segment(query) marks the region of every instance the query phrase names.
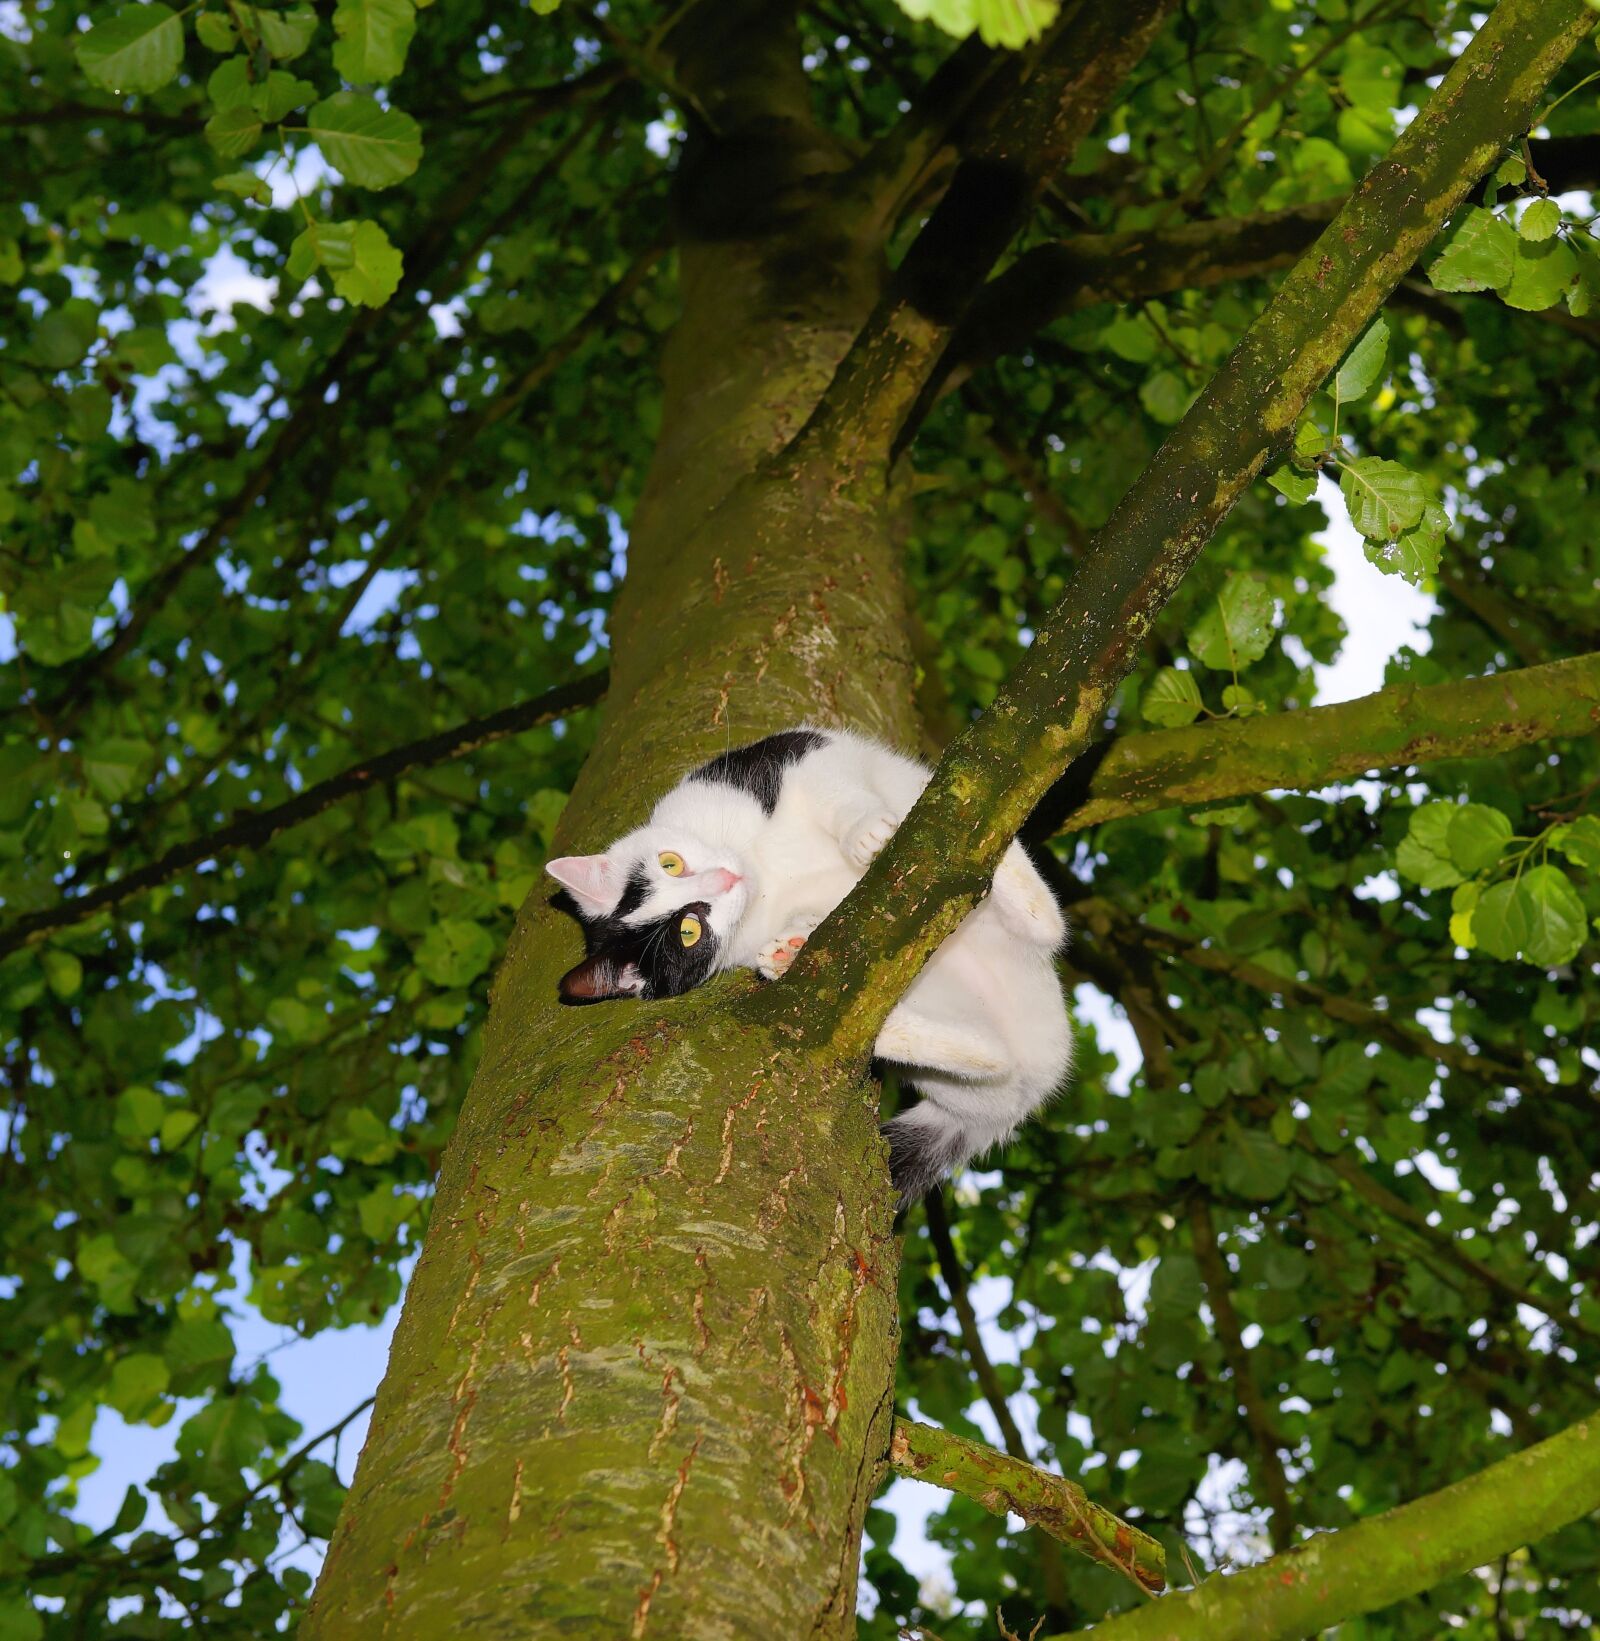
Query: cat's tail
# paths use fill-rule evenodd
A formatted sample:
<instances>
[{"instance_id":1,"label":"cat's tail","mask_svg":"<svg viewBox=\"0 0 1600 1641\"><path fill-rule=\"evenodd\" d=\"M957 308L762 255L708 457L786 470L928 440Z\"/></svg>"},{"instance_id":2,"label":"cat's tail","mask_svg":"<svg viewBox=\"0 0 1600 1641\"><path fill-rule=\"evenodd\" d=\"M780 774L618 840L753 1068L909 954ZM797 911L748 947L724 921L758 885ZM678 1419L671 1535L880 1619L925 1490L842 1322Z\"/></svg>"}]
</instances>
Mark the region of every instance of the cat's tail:
<instances>
[{"instance_id":1,"label":"cat's tail","mask_svg":"<svg viewBox=\"0 0 1600 1641\"><path fill-rule=\"evenodd\" d=\"M977 1128L926 1098L882 1127L889 1144L891 1179L902 1206L907 1206L993 1144L998 1138L987 1125Z\"/></svg>"}]
</instances>

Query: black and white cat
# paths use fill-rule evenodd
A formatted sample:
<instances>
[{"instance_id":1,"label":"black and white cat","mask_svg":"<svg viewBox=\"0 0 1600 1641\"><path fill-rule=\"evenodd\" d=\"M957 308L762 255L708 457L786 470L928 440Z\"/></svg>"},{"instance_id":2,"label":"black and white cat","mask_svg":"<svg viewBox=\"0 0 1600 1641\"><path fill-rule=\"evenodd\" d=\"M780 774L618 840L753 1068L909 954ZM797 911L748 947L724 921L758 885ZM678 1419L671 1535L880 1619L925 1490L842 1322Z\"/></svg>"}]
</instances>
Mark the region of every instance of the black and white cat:
<instances>
[{"instance_id":1,"label":"black and white cat","mask_svg":"<svg viewBox=\"0 0 1600 1641\"><path fill-rule=\"evenodd\" d=\"M565 1002L678 995L729 967L752 966L770 981L782 977L813 930L853 887L920 795L931 774L924 766L852 732L801 727L727 753L695 771L660 800L647 822L596 855L554 858L545 869L569 892L584 923L588 956L561 979ZM1071 1067L1072 1035L1053 956L1067 934L1057 902L1021 847L1013 843L996 874L992 892L943 943L887 1018L875 1045L877 1057L900 1067L924 1098L887 1125L894 1183L907 1201L971 1159L1006 1139L1059 1088Z\"/></svg>"}]
</instances>

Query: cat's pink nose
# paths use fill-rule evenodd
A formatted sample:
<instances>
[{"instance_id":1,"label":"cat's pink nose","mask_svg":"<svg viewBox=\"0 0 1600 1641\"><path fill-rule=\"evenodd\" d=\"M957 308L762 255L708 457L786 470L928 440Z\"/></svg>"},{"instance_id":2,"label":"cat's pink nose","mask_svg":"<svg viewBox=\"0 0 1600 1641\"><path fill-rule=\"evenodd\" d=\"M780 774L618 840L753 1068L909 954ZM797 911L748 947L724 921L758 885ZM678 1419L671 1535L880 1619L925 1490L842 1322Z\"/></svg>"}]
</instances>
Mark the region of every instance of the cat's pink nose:
<instances>
[{"instance_id":1,"label":"cat's pink nose","mask_svg":"<svg viewBox=\"0 0 1600 1641\"><path fill-rule=\"evenodd\" d=\"M724 893L743 881L741 876L725 868L714 868L699 874L709 892L718 894Z\"/></svg>"}]
</instances>

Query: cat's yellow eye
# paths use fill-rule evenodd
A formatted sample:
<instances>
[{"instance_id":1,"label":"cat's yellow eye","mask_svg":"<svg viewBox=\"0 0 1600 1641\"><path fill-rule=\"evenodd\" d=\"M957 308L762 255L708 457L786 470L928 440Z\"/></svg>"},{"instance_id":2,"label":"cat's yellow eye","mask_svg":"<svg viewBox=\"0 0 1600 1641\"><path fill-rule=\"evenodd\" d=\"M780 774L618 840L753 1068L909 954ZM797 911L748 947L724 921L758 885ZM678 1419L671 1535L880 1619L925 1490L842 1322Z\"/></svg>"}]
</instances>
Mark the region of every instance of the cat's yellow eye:
<instances>
[{"instance_id":1,"label":"cat's yellow eye","mask_svg":"<svg viewBox=\"0 0 1600 1641\"><path fill-rule=\"evenodd\" d=\"M664 871L670 876L677 877L683 874L685 867L682 857L671 851L663 851L658 856L658 862Z\"/></svg>"},{"instance_id":2,"label":"cat's yellow eye","mask_svg":"<svg viewBox=\"0 0 1600 1641\"><path fill-rule=\"evenodd\" d=\"M682 918L680 925L680 936L684 947L692 947L700 940L702 933L702 924L699 917L689 913Z\"/></svg>"}]
</instances>

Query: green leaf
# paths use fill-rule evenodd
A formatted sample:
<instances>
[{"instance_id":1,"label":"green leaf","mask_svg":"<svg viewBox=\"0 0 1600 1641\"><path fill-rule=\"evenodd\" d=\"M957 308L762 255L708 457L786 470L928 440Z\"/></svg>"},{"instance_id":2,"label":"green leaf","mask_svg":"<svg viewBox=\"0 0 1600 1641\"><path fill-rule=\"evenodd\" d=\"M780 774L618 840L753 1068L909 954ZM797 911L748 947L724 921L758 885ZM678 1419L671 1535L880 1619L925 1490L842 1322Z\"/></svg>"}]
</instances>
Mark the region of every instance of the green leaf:
<instances>
[{"instance_id":1,"label":"green leaf","mask_svg":"<svg viewBox=\"0 0 1600 1641\"><path fill-rule=\"evenodd\" d=\"M397 1230L406 1220L414 1204L412 1198L396 1190L393 1183L378 1186L359 1200L358 1217L363 1234L373 1241L381 1243L389 1241Z\"/></svg>"},{"instance_id":2,"label":"green leaf","mask_svg":"<svg viewBox=\"0 0 1600 1641\"><path fill-rule=\"evenodd\" d=\"M350 267L334 272L334 290L347 300L369 307L381 306L393 296L399 285L403 270L402 255L391 243L382 227L373 221L364 219L356 223L352 242Z\"/></svg>"},{"instance_id":3,"label":"green leaf","mask_svg":"<svg viewBox=\"0 0 1600 1641\"><path fill-rule=\"evenodd\" d=\"M1576 317L1585 317L1600 307L1600 245L1587 236L1575 236L1567 242L1574 253L1577 267L1577 280L1568 287L1567 296L1569 311Z\"/></svg>"},{"instance_id":4,"label":"green leaf","mask_svg":"<svg viewBox=\"0 0 1600 1641\"><path fill-rule=\"evenodd\" d=\"M1186 634L1189 649L1203 665L1214 670L1239 671L1262 657L1272 642L1276 602L1262 581L1253 575L1230 572L1219 594Z\"/></svg>"},{"instance_id":5,"label":"green leaf","mask_svg":"<svg viewBox=\"0 0 1600 1641\"><path fill-rule=\"evenodd\" d=\"M1516 260L1511 280L1500 292L1502 300L1511 307L1526 311L1541 311L1554 305L1578 283L1579 267L1577 256L1566 241L1558 238L1534 244L1522 239L1516 241Z\"/></svg>"},{"instance_id":6,"label":"green leaf","mask_svg":"<svg viewBox=\"0 0 1600 1641\"><path fill-rule=\"evenodd\" d=\"M1600 873L1600 817L1589 815L1556 827L1549 836L1549 843L1574 863Z\"/></svg>"},{"instance_id":7,"label":"green leaf","mask_svg":"<svg viewBox=\"0 0 1600 1641\"><path fill-rule=\"evenodd\" d=\"M213 1401L189 1418L179 1430L176 1443L178 1455L189 1463L196 1484L214 1497L225 1498L237 1492L240 1470L258 1461L267 1443L266 1423L258 1403L244 1394L230 1394Z\"/></svg>"},{"instance_id":8,"label":"green leaf","mask_svg":"<svg viewBox=\"0 0 1600 1641\"><path fill-rule=\"evenodd\" d=\"M207 80L207 93L218 111L251 104L255 86L251 73L249 60L243 54L228 58L214 69Z\"/></svg>"},{"instance_id":9,"label":"green leaf","mask_svg":"<svg viewBox=\"0 0 1600 1641\"><path fill-rule=\"evenodd\" d=\"M253 107L264 123L274 124L282 120L292 111L308 103L316 94L316 86L283 70L271 70L263 84L255 88L251 100Z\"/></svg>"},{"instance_id":10,"label":"green leaf","mask_svg":"<svg viewBox=\"0 0 1600 1641\"><path fill-rule=\"evenodd\" d=\"M271 190L257 174L249 171L237 171L213 178L214 187L260 204L270 204L272 199Z\"/></svg>"},{"instance_id":11,"label":"green leaf","mask_svg":"<svg viewBox=\"0 0 1600 1641\"><path fill-rule=\"evenodd\" d=\"M1547 198L1541 198L1533 201L1525 210L1518 224L1518 233L1523 240L1536 243L1548 240L1554 236L1561 223L1561 208L1555 201Z\"/></svg>"},{"instance_id":12,"label":"green leaf","mask_svg":"<svg viewBox=\"0 0 1600 1641\"><path fill-rule=\"evenodd\" d=\"M238 158L249 152L259 140L263 127L261 119L248 104L240 104L222 110L207 121L204 129L207 139L215 150L225 158Z\"/></svg>"},{"instance_id":13,"label":"green leaf","mask_svg":"<svg viewBox=\"0 0 1600 1641\"><path fill-rule=\"evenodd\" d=\"M115 1129L118 1134L132 1139L146 1139L154 1137L158 1133L167 1103L159 1093L147 1087L135 1085L126 1089L118 1096Z\"/></svg>"},{"instance_id":14,"label":"green leaf","mask_svg":"<svg viewBox=\"0 0 1600 1641\"><path fill-rule=\"evenodd\" d=\"M158 1408L170 1382L170 1371L167 1363L160 1355L137 1353L120 1358L114 1365L111 1376L109 1394L110 1405L131 1422L141 1421Z\"/></svg>"},{"instance_id":15,"label":"green leaf","mask_svg":"<svg viewBox=\"0 0 1600 1641\"><path fill-rule=\"evenodd\" d=\"M60 311L51 311L42 318L34 329L30 341L30 351L36 360L51 370L71 369L82 361L95 340L94 328L84 323L80 316Z\"/></svg>"},{"instance_id":16,"label":"green leaf","mask_svg":"<svg viewBox=\"0 0 1600 1641\"><path fill-rule=\"evenodd\" d=\"M1405 531L1394 541L1382 542L1368 540L1363 544L1366 558L1386 573L1396 573L1415 585L1421 585L1436 574L1448 527L1448 517L1440 504L1430 501L1424 507L1422 517L1416 525Z\"/></svg>"},{"instance_id":17,"label":"green leaf","mask_svg":"<svg viewBox=\"0 0 1600 1641\"><path fill-rule=\"evenodd\" d=\"M357 84L383 83L397 76L402 70L415 26L415 7L411 0L339 0L332 22L338 39L333 49L334 66L345 79Z\"/></svg>"},{"instance_id":18,"label":"green leaf","mask_svg":"<svg viewBox=\"0 0 1600 1641\"><path fill-rule=\"evenodd\" d=\"M388 1161L398 1149L398 1138L394 1131L367 1107L356 1107L345 1114L345 1135L334 1142L335 1155L351 1157L365 1164L378 1166Z\"/></svg>"},{"instance_id":19,"label":"green leaf","mask_svg":"<svg viewBox=\"0 0 1600 1641\"><path fill-rule=\"evenodd\" d=\"M318 19L310 6L301 4L279 11L256 8L250 14L267 52L278 61L290 61L304 53L316 33Z\"/></svg>"},{"instance_id":20,"label":"green leaf","mask_svg":"<svg viewBox=\"0 0 1600 1641\"><path fill-rule=\"evenodd\" d=\"M1518 888L1528 903L1528 932L1522 949L1525 960L1543 967L1558 967L1571 962L1583 945L1587 935L1587 920L1582 902L1566 873L1558 867L1546 864L1524 871Z\"/></svg>"},{"instance_id":21,"label":"green leaf","mask_svg":"<svg viewBox=\"0 0 1600 1641\"><path fill-rule=\"evenodd\" d=\"M1435 289L1448 292L1477 291L1500 288L1510 282L1515 268L1517 236L1511 228L1491 211L1474 207L1455 228L1442 253L1427 270Z\"/></svg>"},{"instance_id":22,"label":"green leaf","mask_svg":"<svg viewBox=\"0 0 1600 1641\"><path fill-rule=\"evenodd\" d=\"M1147 721L1163 727L1179 727L1193 722L1204 707L1197 682L1191 672L1165 667L1156 673L1144 690L1140 703L1141 716Z\"/></svg>"},{"instance_id":23,"label":"green leaf","mask_svg":"<svg viewBox=\"0 0 1600 1641\"><path fill-rule=\"evenodd\" d=\"M213 52L226 53L233 51L238 41L238 35L231 18L224 12L201 11L195 19L195 33L201 43Z\"/></svg>"},{"instance_id":24,"label":"green leaf","mask_svg":"<svg viewBox=\"0 0 1600 1641\"><path fill-rule=\"evenodd\" d=\"M163 4L126 4L76 40L76 56L85 76L95 84L120 93L148 93L160 89L176 76L182 64L183 34L179 16Z\"/></svg>"},{"instance_id":25,"label":"green leaf","mask_svg":"<svg viewBox=\"0 0 1600 1641\"><path fill-rule=\"evenodd\" d=\"M40 959L50 990L59 999L65 1000L77 994L81 988L83 971L81 961L72 953L55 948L47 948L40 952Z\"/></svg>"},{"instance_id":26,"label":"green leaf","mask_svg":"<svg viewBox=\"0 0 1600 1641\"><path fill-rule=\"evenodd\" d=\"M1139 391L1140 402L1153 419L1171 426L1181 420L1195 397L1195 392L1184 377L1172 369L1163 369L1146 379Z\"/></svg>"},{"instance_id":27,"label":"green leaf","mask_svg":"<svg viewBox=\"0 0 1600 1641\"><path fill-rule=\"evenodd\" d=\"M1378 382L1384 373L1390 333L1386 323L1381 316L1374 320L1351 350L1335 375L1333 390L1336 403L1341 405L1359 400Z\"/></svg>"},{"instance_id":28,"label":"green leaf","mask_svg":"<svg viewBox=\"0 0 1600 1641\"><path fill-rule=\"evenodd\" d=\"M430 928L415 953L417 966L424 976L438 986L447 988L465 986L488 968L493 958L495 941L480 924L461 919L443 919Z\"/></svg>"},{"instance_id":29,"label":"green leaf","mask_svg":"<svg viewBox=\"0 0 1600 1641\"><path fill-rule=\"evenodd\" d=\"M286 266L291 276L302 280L319 266L329 272L335 292L351 301L375 307L388 300L398 286L402 271L401 257L379 225L366 221L310 224L294 241Z\"/></svg>"},{"instance_id":30,"label":"green leaf","mask_svg":"<svg viewBox=\"0 0 1600 1641\"><path fill-rule=\"evenodd\" d=\"M0 1593L0 1641L41 1641L45 1634L44 1619L25 1594L18 1593Z\"/></svg>"},{"instance_id":31,"label":"green leaf","mask_svg":"<svg viewBox=\"0 0 1600 1641\"><path fill-rule=\"evenodd\" d=\"M1523 893L1519 882L1508 880L1486 890L1475 905L1469 908L1470 930L1478 947L1489 956L1509 960L1516 958L1526 946L1531 934L1531 904Z\"/></svg>"},{"instance_id":32,"label":"green leaf","mask_svg":"<svg viewBox=\"0 0 1600 1641\"><path fill-rule=\"evenodd\" d=\"M88 1238L79 1244L75 1264L80 1273L97 1291L99 1299L114 1314L131 1314L134 1309L134 1285L137 1275L136 1269L122 1252L113 1236L103 1233Z\"/></svg>"},{"instance_id":33,"label":"green leaf","mask_svg":"<svg viewBox=\"0 0 1600 1641\"><path fill-rule=\"evenodd\" d=\"M1303 473L1291 467L1282 467L1268 475L1267 482L1293 504L1300 505L1310 501L1317 488L1317 475L1313 473Z\"/></svg>"},{"instance_id":34,"label":"green leaf","mask_svg":"<svg viewBox=\"0 0 1600 1641\"><path fill-rule=\"evenodd\" d=\"M1478 943L1473 927L1474 913L1482 894L1481 885L1473 880L1457 886L1452 896L1452 913L1449 924L1450 938L1457 945L1469 951L1475 948Z\"/></svg>"},{"instance_id":35,"label":"green leaf","mask_svg":"<svg viewBox=\"0 0 1600 1641\"><path fill-rule=\"evenodd\" d=\"M1446 834L1449 857L1463 874L1474 875L1496 862L1512 836L1512 823L1501 811L1488 805L1470 803L1455 807Z\"/></svg>"},{"instance_id":36,"label":"green leaf","mask_svg":"<svg viewBox=\"0 0 1600 1641\"><path fill-rule=\"evenodd\" d=\"M1526 165L1521 158L1511 156L1502 161L1494 173L1496 182L1505 186L1520 186L1526 179Z\"/></svg>"},{"instance_id":37,"label":"green leaf","mask_svg":"<svg viewBox=\"0 0 1600 1641\"><path fill-rule=\"evenodd\" d=\"M315 104L308 117L307 128L327 159L349 182L375 189L391 186L414 174L420 161L422 146L417 124L409 115L394 109L385 109L372 98L346 90Z\"/></svg>"},{"instance_id":38,"label":"green leaf","mask_svg":"<svg viewBox=\"0 0 1600 1641\"><path fill-rule=\"evenodd\" d=\"M979 36L985 45L1016 49L1038 40L1054 21L1059 9L1059 0L971 0Z\"/></svg>"},{"instance_id":39,"label":"green leaf","mask_svg":"<svg viewBox=\"0 0 1600 1641\"><path fill-rule=\"evenodd\" d=\"M192 1109L170 1109L163 1118L159 1133L159 1142L162 1150L169 1153L178 1150L200 1125L200 1115Z\"/></svg>"},{"instance_id":40,"label":"green leaf","mask_svg":"<svg viewBox=\"0 0 1600 1641\"><path fill-rule=\"evenodd\" d=\"M1372 539L1394 539L1421 520L1427 497L1423 482L1417 474L1395 462L1380 458L1361 458L1343 466L1340 487L1352 524L1360 534Z\"/></svg>"},{"instance_id":41,"label":"green leaf","mask_svg":"<svg viewBox=\"0 0 1600 1641\"><path fill-rule=\"evenodd\" d=\"M1462 873L1450 854L1450 834L1459 806L1443 801L1425 804L1414 811L1409 820L1407 835L1396 850L1396 864L1401 873L1424 888L1450 887L1462 881Z\"/></svg>"},{"instance_id":42,"label":"green leaf","mask_svg":"<svg viewBox=\"0 0 1600 1641\"><path fill-rule=\"evenodd\" d=\"M1256 1201L1267 1201L1279 1196L1288 1184L1293 1168L1291 1155L1264 1130L1230 1125L1228 1140L1221 1152L1221 1174L1224 1184L1237 1195Z\"/></svg>"},{"instance_id":43,"label":"green leaf","mask_svg":"<svg viewBox=\"0 0 1600 1641\"><path fill-rule=\"evenodd\" d=\"M105 801L114 802L125 796L134 786L143 770L149 767L153 754L148 742L125 737L115 737L90 743L82 755L82 766L85 780L92 791Z\"/></svg>"}]
</instances>

